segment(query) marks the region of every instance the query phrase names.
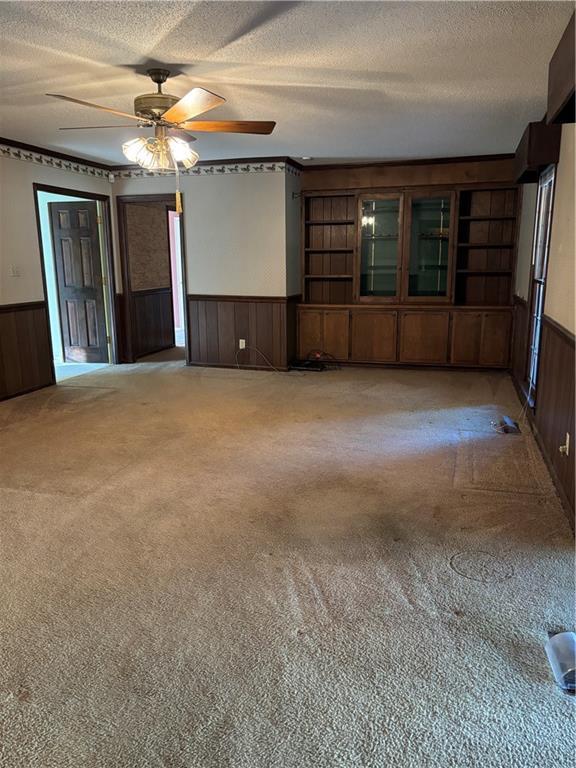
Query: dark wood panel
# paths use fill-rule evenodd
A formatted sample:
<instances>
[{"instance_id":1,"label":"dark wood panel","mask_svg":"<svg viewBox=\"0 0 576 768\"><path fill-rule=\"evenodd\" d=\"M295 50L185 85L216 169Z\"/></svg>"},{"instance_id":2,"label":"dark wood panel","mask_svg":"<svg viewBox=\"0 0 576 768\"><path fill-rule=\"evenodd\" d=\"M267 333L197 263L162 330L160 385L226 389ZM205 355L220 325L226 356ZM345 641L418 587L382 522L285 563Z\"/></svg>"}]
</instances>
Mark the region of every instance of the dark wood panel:
<instances>
[{"instance_id":1,"label":"dark wood panel","mask_svg":"<svg viewBox=\"0 0 576 768\"><path fill-rule=\"evenodd\" d=\"M0 306L0 399L4 399L35 390L55 383L47 309L44 301L24 304Z\"/></svg>"},{"instance_id":2,"label":"dark wood panel","mask_svg":"<svg viewBox=\"0 0 576 768\"><path fill-rule=\"evenodd\" d=\"M546 119L548 123L559 122L574 122L575 99L575 15L573 14L553 55L549 65L548 76L548 88L547 111Z\"/></svg>"},{"instance_id":3,"label":"dark wood panel","mask_svg":"<svg viewBox=\"0 0 576 768\"><path fill-rule=\"evenodd\" d=\"M335 311L325 311L323 315L323 344L322 351L338 360L344 361L348 360L349 352L349 312L346 310L337 310Z\"/></svg>"},{"instance_id":4,"label":"dark wood panel","mask_svg":"<svg viewBox=\"0 0 576 768\"><path fill-rule=\"evenodd\" d=\"M491 367L508 367L510 360L510 348L512 324L512 318L510 312L491 312L482 314L482 327L478 362L480 366Z\"/></svg>"},{"instance_id":5,"label":"dark wood panel","mask_svg":"<svg viewBox=\"0 0 576 768\"><path fill-rule=\"evenodd\" d=\"M397 313L385 311L352 311L351 316L351 360L355 362L394 362L397 358L396 352L397 344Z\"/></svg>"},{"instance_id":6,"label":"dark wood panel","mask_svg":"<svg viewBox=\"0 0 576 768\"><path fill-rule=\"evenodd\" d=\"M515 178L518 183L533 183L538 181L540 172L550 164L557 163L559 158L561 134L561 125L548 125L544 122L533 122L528 124L516 150L515 161Z\"/></svg>"},{"instance_id":7,"label":"dark wood panel","mask_svg":"<svg viewBox=\"0 0 576 768\"><path fill-rule=\"evenodd\" d=\"M295 311L296 300L300 298L188 295L189 348L190 363L194 365L258 368L269 368L270 364L279 369L287 370L289 355L293 356L296 342ZM240 338L245 341L245 349L239 349Z\"/></svg>"},{"instance_id":8,"label":"dark wood panel","mask_svg":"<svg viewBox=\"0 0 576 768\"><path fill-rule=\"evenodd\" d=\"M482 331L482 313L476 312L459 312L453 314L452 321L451 350L450 361L456 365L477 365L479 360Z\"/></svg>"},{"instance_id":9,"label":"dark wood panel","mask_svg":"<svg viewBox=\"0 0 576 768\"><path fill-rule=\"evenodd\" d=\"M316 350L321 350L323 346L323 310L300 310L298 314L298 338L299 342L298 347L298 357L303 360L307 358L310 352Z\"/></svg>"},{"instance_id":10,"label":"dark wood panel","mask_svg":"<svg viewBox=\"0 0 576 768\"><path fill-rule=\"evenodd\" d=\"M448 340L450 312L412 311L400 313L400 349L399 358L400 362L413 363L444 364L448 358Z\"/></svg>"},{"instance_id":11,"label":"dark wood panel","mask_svg":"<svg viewBox=\"0 0 576 768\"><path fill-rule=\"evenodd\" d=\"M542 449L560 492L573 514L575 497L574 485L575 415L574 407L575 389L575 349L574 336L544 315L543 322L534 420ZM565 442L567 432L570 434L570 451L568 456L562 454L559 449Z\"/></svg>"},{"instance_id":12,"label":"dark wood panel","mask_svg":"<svg viewBox=\"0 0 576 768\"><path fill-rule=\"evenodd\" d=\"M301 175L302 187L303 191L373 189L385 187L399 187L441 185L459 185L479 183L511 183L514 177L513 156L507 155L489 159L474 159L442 162L424 161L412 164L403 162L354 166L324 167L304 168Z\"/></svg>"},{"instance_id":13,"label":"dark wood panel","mask_svg":"<svg viewBox=\"0 0 576 768\"><path fill-rule=\"evenodd\" d=\"M513 331L511 357L511 372L516 384L522 391L526 390L527 365L529 337L529 315L528 306L526 300L518 296L514 296L513 325Z\"/></svg>"},{"instance_id":14,"label":"dark wood panel","mask_svg":"<svg viewBox=\"0 0 576 768\"><path fill-rule=\"evenodd\" d=\"M139 291L131 293L132 311L132 352L135 359L175 346L172 296L170 288L146 291Z\"/></svg>"}]
</instances>

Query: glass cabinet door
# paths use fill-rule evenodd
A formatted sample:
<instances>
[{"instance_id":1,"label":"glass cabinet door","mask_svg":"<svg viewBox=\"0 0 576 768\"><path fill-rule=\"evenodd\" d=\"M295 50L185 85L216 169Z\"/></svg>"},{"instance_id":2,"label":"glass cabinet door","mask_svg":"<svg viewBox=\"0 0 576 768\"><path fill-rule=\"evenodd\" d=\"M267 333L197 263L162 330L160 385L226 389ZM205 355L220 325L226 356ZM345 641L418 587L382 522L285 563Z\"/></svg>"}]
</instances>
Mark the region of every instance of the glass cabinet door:
<instances>
[{"instance_id":1,"label":"glass cabinet door","mask_svg":"<svg viewBox=\"0 0 576 768\"><path fill-rule=\"evenodd\" d=\"M399 245L401 197L397 196L377 199L361 199L360 270L360 297L394 297L398 295Z\"/></svg>"},{"instance_id":2,"label":"glass cabinet door","mask_svg":"<svg viewBox=\"0 0 576 768\"><path fill-rule=\"evenodd\" d=\"M427 297L446 298L449 293L449 276L452 194L442 193L435 196L410 196L409 239L407 297Z\"/></svg>"}]
</instances>

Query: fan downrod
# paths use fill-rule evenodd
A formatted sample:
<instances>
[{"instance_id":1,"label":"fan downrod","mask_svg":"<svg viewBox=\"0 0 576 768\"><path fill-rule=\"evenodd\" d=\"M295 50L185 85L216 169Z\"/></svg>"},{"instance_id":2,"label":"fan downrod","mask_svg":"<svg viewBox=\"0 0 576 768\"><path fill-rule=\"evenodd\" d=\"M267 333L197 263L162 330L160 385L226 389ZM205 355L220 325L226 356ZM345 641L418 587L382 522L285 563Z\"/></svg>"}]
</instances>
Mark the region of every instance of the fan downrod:
<instances>
[{"instance_id":1,"label":"fan downrod","mask_svg":"<svg viewBox=\"0 0 576 768\"><path fill-rule=\"evenodd\" d=\"M158 93L161 93L161 87L164 82L169 78L170 74L170 70L159 68L152 68L147 70L147 74L151 79L158 87Z\"/></svg>"}]
</instances>

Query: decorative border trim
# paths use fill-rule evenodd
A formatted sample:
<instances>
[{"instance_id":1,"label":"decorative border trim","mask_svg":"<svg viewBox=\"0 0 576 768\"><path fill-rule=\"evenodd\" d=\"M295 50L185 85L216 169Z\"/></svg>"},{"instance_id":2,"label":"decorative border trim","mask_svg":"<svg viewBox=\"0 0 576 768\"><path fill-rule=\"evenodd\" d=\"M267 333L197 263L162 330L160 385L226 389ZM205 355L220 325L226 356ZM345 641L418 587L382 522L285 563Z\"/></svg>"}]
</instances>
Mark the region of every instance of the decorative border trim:
<instances>
[{"instance_id":1,"label":"decorative border trim","mask_svg":"<svg viewBox=\"0 0 576 768\"><path fill-rule=\"evenodd\" d=\"M22 148L0 143L0 157L22 161L110 181L118 179L132 179L166 177L174 177L174 173L153 172L140 168L128 169L108 170L98 167L87 162L68 160L42 152ZM287 162L245 162L241 161L233 164L219 163L197 165L190 169L180 169L180 176L196 176L241 175L248 173L288 173L299 177L301 171Z\"/></svg>"},{"instance_id":2,"label":"decorative border trim","mask_svg":"<svg viewBox=\"0 0 576 768\"><path fill-rule=\"evenodd\" d=\"M46 166L61 170L77 173L81 175L109 180L110 172L101 168L85 163L67 160L31 150L27 150L5 144L0 144L0 157L19 160L32 163L37 165Z\"/></svg>"},{"instance_id":3,"label":"decorative border trim","mask_svg":"<svg viewBox=\"0 0 576 768\"><path fill-rule=\"evenodd\" d=\"M207 176L230 175L241 175L249 173L273 173L284 172L299 176L301 171L284 162L240 163L233 164L221 164L217 163L205 165L198 165L188 169L183 169L179 171L179 176ZM139 168L114 171L114 177L120 179L132 179L162 177L170 176L174 177L174 173L154 172Z\"/></svg>"}]
</instances>

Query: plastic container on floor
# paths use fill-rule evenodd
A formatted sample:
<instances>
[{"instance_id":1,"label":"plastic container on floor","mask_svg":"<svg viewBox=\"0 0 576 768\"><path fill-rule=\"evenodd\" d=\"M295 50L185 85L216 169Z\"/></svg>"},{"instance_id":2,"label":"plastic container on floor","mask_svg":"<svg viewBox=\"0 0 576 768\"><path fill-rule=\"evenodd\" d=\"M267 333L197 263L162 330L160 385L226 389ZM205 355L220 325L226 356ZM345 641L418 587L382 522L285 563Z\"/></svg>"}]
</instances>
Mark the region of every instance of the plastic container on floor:
<instances>
[{"instance_id":1,"label":"plastic container on floor","mask_svg":"<svg viewBox=\"0 0 576 768\"><path fill-rule=\"evenodd\" d=\"M561 632L550 637L545 646L545 650L557 684L561 688L566 692L574 694L576 691L576 632Z\"/></svg>"}]
</instances>

